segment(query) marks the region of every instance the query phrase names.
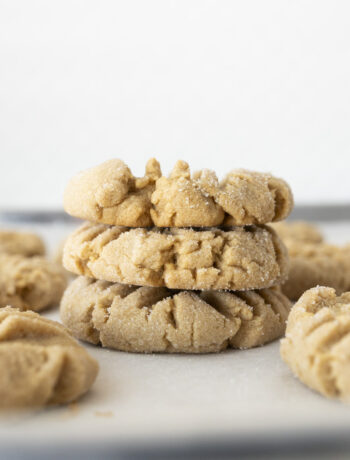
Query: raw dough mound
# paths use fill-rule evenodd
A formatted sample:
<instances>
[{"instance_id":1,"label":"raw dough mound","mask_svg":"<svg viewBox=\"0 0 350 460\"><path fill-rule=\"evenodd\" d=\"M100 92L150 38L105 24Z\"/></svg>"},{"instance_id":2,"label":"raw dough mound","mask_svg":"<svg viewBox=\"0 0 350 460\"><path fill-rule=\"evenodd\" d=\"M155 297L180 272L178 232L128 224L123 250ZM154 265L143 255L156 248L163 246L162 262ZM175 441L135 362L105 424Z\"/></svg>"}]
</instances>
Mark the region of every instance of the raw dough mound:
<instances>
[{"instance_id":1,"label":"raw dough mound","mask_svg":"<svg viewBox=\"0 0 350 460\"><path fill-rule=\"evenodd\" d=\"M293 300L297 300L306 290L319 285L333 287L339 294L350 288L350 251L340 247L324 243L305 243L286 239L285 242L289 253L290 261L290 269L288 279L282 287L283 291L287 297Z\"/></svg>"},{"instance_id":2,"label":"raw dough mound","mask_svg":"<svg viewBox=\"0 0 350 460\"><path fill-rule=\"evenodd\" d=\"M6 230L0 230L0 254L16 254L28 257L37 256L41 256L45 254L45 246L42 240L38 235L31 233L14 231Z\"/></svg>"},{"instance_id":3,"label":"raw dough mound","mask_svg":"<svg viewBox=\"0 0 350 460\"><path fill-rule=\"evenodd\" d=\"M67 403L75 400L87 391L93 383L98 372L98 364L71 336L65 328L58 323L44 318L34 312L22 312L10 307L0 308L0 407L5 408Z\"/></svg>"},{"instance_id":4,"label":"raw dough mound","mask_svg":"<svg viewBox=\"0 0 350 460\"><path fill-rule=\"evenodd\" d=\"M316 226L309 223L305 221L295 221L293 222L279 222L271 224L271 225L283 241L288 240L301 243L319 243L323 242L323 235Z\"/></svg>"},{"instance_id":5,"label":"raw dough mound","mask_svg":"<svg viewBox=\"0 0 350 460\"><path fill-rule=\"evenodd\" d=\"M349 401L350 397L350 291L337 297L334 288L318 287L309 290L302 296L292 309L288 319L286 337L281 342L281 355L284 361L289 365L296 376L306 385L328 397L338 398Z\"/></svg>"},{"instance_id":6,"label":"raw dough mound","mask_svg":"<svg viewBox=\"0 0 350 460\"><path fill-rule=\"evenodd\" d=\"M165 288L141 287L95 280L79 276L67 289L61 303L61 319L77 338L106 347L131 352L171 352L194 353L217 352L228 347L239 348L248 348L264 344L282 336L285 330L285 324L291 304L278 288L264 289L260 291L231 292L223 291L176 291Z\"/></svg>"},{"instance_id":7,"label":"raw dough mound","mask_svg":"<svg viewBox=\"0 0 350 460\"><path fill-rule=\"evenodd\" d=\"M42 257L33 257L29 258L17 255L10 255L0 254L0 308L9 305L24 310L31 309L29 310L39 311L59 303L65 288L67 284L66 277L62 268Z\"/></svg>"},{"instance_id":8,"label":"raw dough mound","mask_svg":"<svg viewBox=\"0 0 350 460\"><path fill-rule=\"evenodd\" d=\"M288 262L287 251L273 230L268 227L236 227L225 230L213 228L203 230L181 229L172 228L168 229L129 229L125 227L113 227L101 224L85 223L69 237L64 248L63 263L66 269L74 273L104 280L129 284L160 287L165 286L172 289L221 289L240 290L266 288L279 283L285 279L288 272Z\"/></svg>"},{"instance_id":9,"label":"raw dough mound","mask_svg":"<svg viewBox=\"0 0 350 460\"><path fill-rule=\"evenodd\" d=\"M289 215L293 206L293 198L288 183L269 174L239 170L233 171L220 183L213 171L203 170L191 175L188 164L182 161L178 161L169 177L162 176L158 162L153 158L147 163L145 177L135 178L128 167L120 160L114 159L80 173L69 182L64 194L64 208L71 215L92 221L112 225L135 227L157 226L162 227L195 227L263 224L284 219Z\"/></svg>"}]
</instances>

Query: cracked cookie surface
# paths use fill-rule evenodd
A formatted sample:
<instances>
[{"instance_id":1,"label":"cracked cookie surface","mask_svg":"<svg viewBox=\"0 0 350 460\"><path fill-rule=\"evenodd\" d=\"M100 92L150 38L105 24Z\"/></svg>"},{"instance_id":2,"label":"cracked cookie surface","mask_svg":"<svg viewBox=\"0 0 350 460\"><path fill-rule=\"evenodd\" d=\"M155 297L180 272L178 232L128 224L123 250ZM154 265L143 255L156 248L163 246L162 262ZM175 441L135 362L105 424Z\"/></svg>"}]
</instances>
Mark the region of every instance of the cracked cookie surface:
<instances>
[{"instance_id":1,"label":"cracked cookie surface","mask_svg":"<svg viewBox=\"0 0 350 460\"><path fill-rule=\"evenodd\" d=\"M34 312L21 312L13 307L0 308L0 408L35 406L42 406L48 404L58 404L67 403L75 400L89 389L93 383L98 372L98 364L76 341L64 327L58 323L44 318Z\"/></svg>"},{"instance_id":2,"label":"cracked cookie surface","mask_svg":"<svg viewBox=\"0 0 350 460\"><path fill-rule=\"evenodd\" d=\"M262 224L282 220L288 216L293 206L293 198L290 188L286 182L269 174L242 170L234 170L227 174L223 181L219 182L215 173L205 169L195 173L191 176L188 164L182 161L178 161L169 177L162 176L159 164L155 159L148 160L145 176L141 178L134 177L129 168L120 160L114 159L82 172L71 179L66 188L64 196L64 209L73 216L92 221L112 225L134 227L146 227L154 225L160 227L200 227Z\"/></svg>"},{"instance_id":3,"label":"cracked cookie surface","mask_svg":"<svg viewBox=\"0 0 350 460\"><path fill-rule=\"evenodd\" d=\"M77 338L96 344L115 349L132 352L206 353L217 352L226 348L249 348L267 343L281 337L284 333L286 320L290 309L290 301L276 288L265 289L258 291L233 292L221 291L176 291L165 288L140 287L79 277L67 288L61 303L61 318L63 322Z\"/></svg>"},{"instance_id":4,"label":"cracked cookie surface","mask_svg":"<svg viewBox=\"0 0 350 460\"><path fill-rule=\"evenodd\" d=\"M290 261L290 267L287 281L283 284L282 289L289 299L296 300L307 290L318 285L333 287L338 294L346 290L350 289L350 250L345 247L344 248L325 243L305 243L286 239L284 241L287 247Z\"/></svg>"},{"instance_id":5,"label":"cracked cookie surface","mask_svg":"<svg viewBox=\"0 0 350 460\"><path fill-rule=\"evenodd\" d=\"M328 397L350 401L350 292L344 293L338 298L333 288L318 287L306 291L292 309L287 324L286 337L281 342L281 355L283 359L290 367L295 375L306 385Z\"/></svg>"},{"instance_id":6,"label":"cracked cookie surface","mask_svg":"<svg viewBox=\"0 0 350 460\"><path fill-rule=\"evenodd\" d=\"M74 273L108 281L145 286L166 287L173 289L216 289L243 290L269 287L284 280L288 272L288 258L286 249L273 230L268 227L236 227L225 230L212 228L203 230L196 229L133 229L89 223L85 223L68 238L64 248L63 263L66 269Z\"/></svg>"},{"instance_id":7,"label":"cracked cookie surface","mask_svg":"<svg viewBox=\"0 0 350 460\"><path fill-rule=\"evenodd\" d=\"M0 254L16 254L28 257L37 256L41 256L45 254L45 246L43 240L37 235L33 233L7 230L0 230Z\"/></svg>"},{"instance_id":8,"label":"cracked cookie surface","mask_svg":"<svg viewBox=\"0 0 350 460\"><path fill-rule=\"evenodd\" d=\"M67 283L64 269L42 257L31 257L31 258L15 255L0 254L0 308L9 305L24 310L29 310L39 311L59 303Z\"/></svg>"}]
</instances>

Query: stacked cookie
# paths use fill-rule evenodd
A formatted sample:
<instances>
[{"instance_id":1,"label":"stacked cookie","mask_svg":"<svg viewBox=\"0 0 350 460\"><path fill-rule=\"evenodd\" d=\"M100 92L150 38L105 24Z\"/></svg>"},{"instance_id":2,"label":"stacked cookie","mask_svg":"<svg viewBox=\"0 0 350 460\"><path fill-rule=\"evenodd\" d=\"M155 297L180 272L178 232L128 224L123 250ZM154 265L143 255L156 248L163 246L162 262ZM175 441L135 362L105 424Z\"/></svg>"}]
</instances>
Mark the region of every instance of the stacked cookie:
<instances>
[{"instance_id":1,"label":"stacked cookie","mask_svg":"<svg viewBox=\"0 0 350 460\"><path fill-rule=\"evenodd\" d=\"M73 216L89 220L69 237L64 247L63 262L66 269L81 276L74 281L66 291L61 304L61 318L77 338L119 350L142 352L216 352L228 347L246 348L264 344L283 335L290 304L278 287L286 279L288 271L287 251L276 233L266 223L284 219L291 211L293 204L291 190L285 182L270 175L241 170L231 171L221 183L213 171L203 170L191 176L188 165L179 161L169 177L162 176L158 162L153 159L147 163L145 176L137 179L121 160L113 160L81 173L72 179L65 192L64 205L67 212Z\"/></svg>"}]
</instances>

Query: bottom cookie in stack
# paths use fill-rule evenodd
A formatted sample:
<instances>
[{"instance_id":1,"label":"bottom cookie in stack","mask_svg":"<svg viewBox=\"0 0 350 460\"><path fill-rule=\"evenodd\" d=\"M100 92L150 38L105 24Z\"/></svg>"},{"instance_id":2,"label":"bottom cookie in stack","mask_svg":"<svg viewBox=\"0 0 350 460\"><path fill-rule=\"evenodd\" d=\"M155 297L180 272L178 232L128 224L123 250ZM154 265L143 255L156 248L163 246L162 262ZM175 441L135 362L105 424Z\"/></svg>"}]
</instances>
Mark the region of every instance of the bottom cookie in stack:
<instances>
[{"instance_id":1,"label":"bottom cookie in stack","mask_svg":"<svg viewBox=\"0 0 350 460\"><path fill-rule=\"evenodd\" d=\"M61 304L61 318L63 322L77 338L114 349L131 352L207 353L220 351L229 348L249 348L265 344L283 336L285 331L286 322L291 306L290 301L281 292L279 287L250 291L197 291L173 290L163 287L143 287L97 280L81 276L74 280L64 294Z\"/></svg>"}]
</instances>

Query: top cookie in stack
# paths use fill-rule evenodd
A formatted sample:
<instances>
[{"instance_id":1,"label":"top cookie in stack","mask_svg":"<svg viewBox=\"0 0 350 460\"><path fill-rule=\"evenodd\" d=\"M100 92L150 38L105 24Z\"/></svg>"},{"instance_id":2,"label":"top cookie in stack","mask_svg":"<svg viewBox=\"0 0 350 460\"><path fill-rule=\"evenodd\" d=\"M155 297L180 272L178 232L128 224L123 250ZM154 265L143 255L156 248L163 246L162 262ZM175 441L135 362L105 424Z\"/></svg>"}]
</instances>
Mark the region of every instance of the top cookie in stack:
<instances>
[{"instance_id":1,"label":"top cookie in stack","mask_svg":"<svg viewBox=\"0 0 350 460\"><path fill-rule=\"evenodd\" d=\"M162 176L159 163L153 158L147 163L145 177L135 178L128 167L120 160L111 160L79 174L70 181L65 192L64 208L70 215L90 220L69 237L65 245L63 260L65 267L74 273L116 284L106 284L78 279L69 288L62 303L62 319L78 337L115 348L133 351L188 351L192 352L217 351L228 346L244 347L262 344L283 334L285 321L290 304L279 291L271 287L281 284L286 278L288 270L288 259L286 249L274 230L264 224L285 219L292 209L293 199L289 186L282 180L267 174L238 170L230 172L221 183L213 171L203 170L191 175L187 163L179 161L169 177ZM101 298L108 305L100 311ZM99 332L98 337L91 335L91 330ZM257 290L261 291L242 293L236 291ZM192 332L196 329L199 335L196 339ZM169 317L170 312L178 318ZM150 314L155 322L150 321Z\"/></svg>"},{"instance_id":2,"label":"top cookie in stack","mask_svg":"<svg viewBox=\"0 0 350 460\"><path fill-rule=\"evenodd\" d=\"M183 161L178 161L169 177L162 176L159 164L155 159L148 160L145 176L141 178L134 177L128 167L121 160L113 159L79 174L70 181L64 193L64 208L68 214L80 218L110 225L133 227L194 227L239 226L275 222L285 219L292 210L293 202L291 190L286 182L271 175L243 170L235 170L229 173L223 181L219 182L215 172L205 169L191 175L188 164Z\"/></svg>"}]
</instances>

